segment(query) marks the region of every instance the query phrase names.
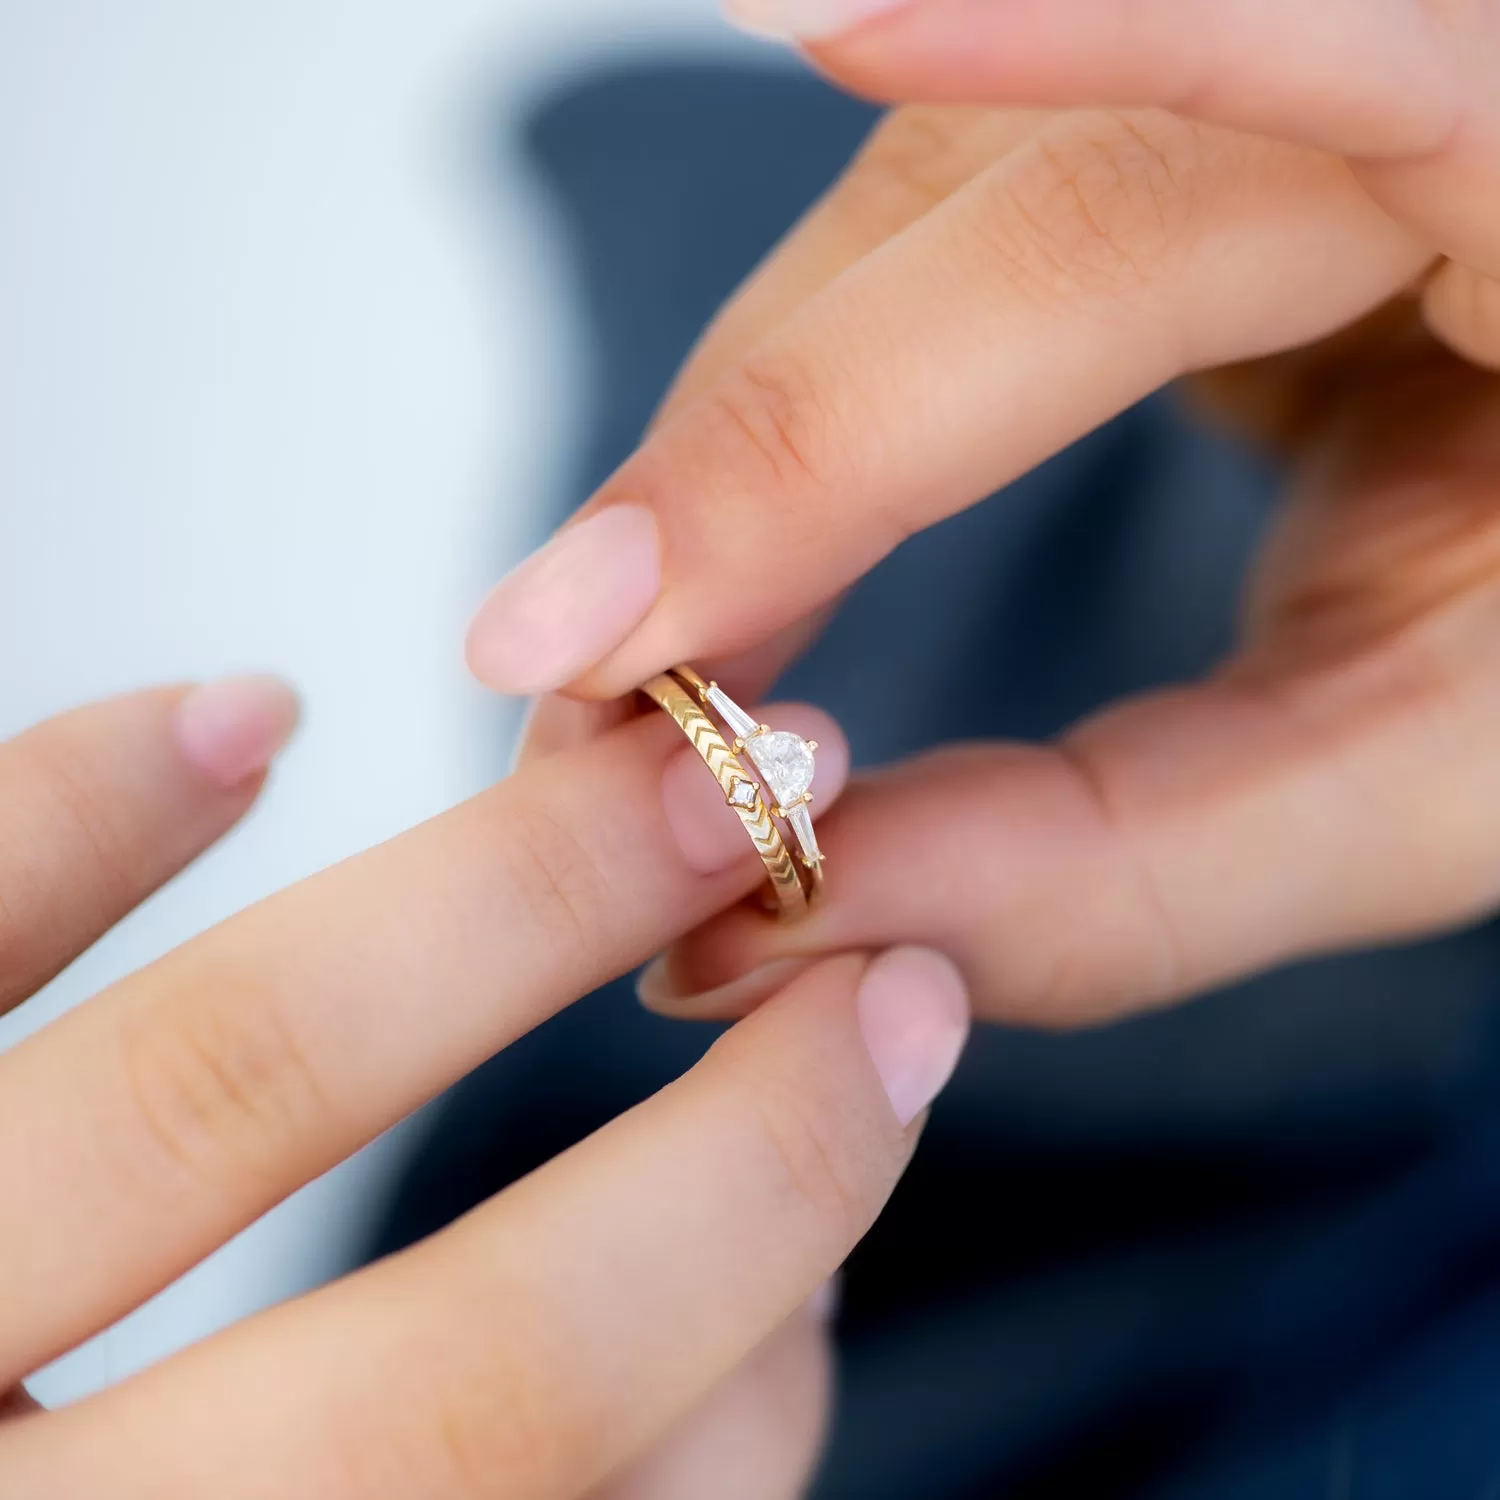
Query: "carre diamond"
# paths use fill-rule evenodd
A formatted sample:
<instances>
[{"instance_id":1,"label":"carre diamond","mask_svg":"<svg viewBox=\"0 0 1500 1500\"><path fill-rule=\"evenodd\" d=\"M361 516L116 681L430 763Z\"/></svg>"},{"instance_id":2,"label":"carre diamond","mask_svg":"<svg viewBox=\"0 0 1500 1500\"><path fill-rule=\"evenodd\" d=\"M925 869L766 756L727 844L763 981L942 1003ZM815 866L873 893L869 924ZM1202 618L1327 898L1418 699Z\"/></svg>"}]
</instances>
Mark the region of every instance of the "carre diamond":
<instances>
[{"instance_id":1,"label":"carre diamond","mask_svg":"<svg viewBox=\"0 0 1500 1500\"><path fill-rule=\"evenodd\" d=\"M736 777L732 784L728 797L729 803L733 806L746 809L754 807L758 800L758 791L754 783L742 778Z\"/></svg>"}]
</instances>

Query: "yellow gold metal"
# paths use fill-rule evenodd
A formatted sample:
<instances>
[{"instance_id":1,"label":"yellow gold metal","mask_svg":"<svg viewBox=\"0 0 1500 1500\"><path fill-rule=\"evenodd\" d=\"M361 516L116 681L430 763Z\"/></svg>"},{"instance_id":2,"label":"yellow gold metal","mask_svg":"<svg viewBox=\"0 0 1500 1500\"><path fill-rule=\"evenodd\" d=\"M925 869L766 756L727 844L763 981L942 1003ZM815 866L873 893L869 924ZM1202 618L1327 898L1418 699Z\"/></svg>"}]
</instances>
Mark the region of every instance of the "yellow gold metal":
<instances>
[{"instance_id":1,"label":"yellow gold metal","mask_svg":"<svg viewBox=\"0 0 1500 1500\"><path fill-rule=\"evenodd\" d=\"M805 858L798 847L794 857L794 869L801 868L805 873L800 881L807 903L815 903L822 897L825 887L824 856L820 855L816 860ZM690 666L683 665L672 669L670 675L697 698L707 717L710 693L718 690L718 682L706 680ZM750 735L735 738L732 743L734 754L742 753L750 740L772 731L768 725L760 724ZM808 792L789 808L775 806L768 809L772 818L784 818L799 805L812 802L813 794ZM791 836L783 834L783 845L791 855L798 841ZM763 796L756 810L763 810L768 799ZM816 752L817 742L811 741L808 749ZM736 807L744 819L746 810ZM730 749L727 740L724 749Z\"/></svg>"},{"instance_id":2,"label":"yellow gold metal","mask_svg":"<svg viewBox=\"0 0 1500 1500\"><path fill-rule=\"evenodd\" d=\"M734 808L750 836L770 878L772 903L787 918L805 914L809 899L795 859L759 795L751 808L730 801L738 781L755 784L712 720L694 700L694 689L701 697L708 687L700 681L685 681L666 673L645 684L643 691L676 722L721 785L727 803Z\"/></svg>"}]
</instances>

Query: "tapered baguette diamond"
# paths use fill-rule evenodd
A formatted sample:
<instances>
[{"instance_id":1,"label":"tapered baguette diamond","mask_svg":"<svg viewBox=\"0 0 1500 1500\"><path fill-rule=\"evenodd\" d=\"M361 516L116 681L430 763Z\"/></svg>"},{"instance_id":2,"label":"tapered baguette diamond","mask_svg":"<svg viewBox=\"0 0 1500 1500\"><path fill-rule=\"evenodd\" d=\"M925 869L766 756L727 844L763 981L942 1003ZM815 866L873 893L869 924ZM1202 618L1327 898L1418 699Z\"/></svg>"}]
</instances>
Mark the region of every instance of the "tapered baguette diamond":
<instances>
[{"instance_id":1,"label":"tapered baguette diamond","mask_svg":"<svg viewBox=\"0 0 1500 1500\"><path fill-rule=\"evenodd\" d=\"M737 736L746 737L755 733L759 726L756 720L751 717L721 690L716 684L708 688L706 697Z\"/></svg>"},{"instance_id":2,"label":"tapered baguette diamond","mask_svg":"<svg viewBox=\"0 0 1500 1500\"><path fill-rule=\"evenodd\" d=\"M810 813L805 803L792 808L789 815L789 821L802 849L805 860L810 865L818 864L821 856Z\"/></svg>"}]
</instances>

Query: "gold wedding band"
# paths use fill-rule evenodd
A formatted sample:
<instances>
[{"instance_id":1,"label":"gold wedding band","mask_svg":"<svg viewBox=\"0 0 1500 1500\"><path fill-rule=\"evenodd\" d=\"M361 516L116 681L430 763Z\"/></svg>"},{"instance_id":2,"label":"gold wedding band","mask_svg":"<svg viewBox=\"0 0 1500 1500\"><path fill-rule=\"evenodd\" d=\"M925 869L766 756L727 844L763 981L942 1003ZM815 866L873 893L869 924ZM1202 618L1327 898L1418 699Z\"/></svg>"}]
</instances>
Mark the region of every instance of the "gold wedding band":
<instances>
[{"instance_id":1,"label":"gold wedding band","mask_svg":"<svg viewBox=\"0 0 1500 1500\"><path fill-rule=\"evenodd\" d=\"M809 902L821 895L824 881L823 859L813 828L810 809L816 743L758 723L716 685L684 665L649 681L642 690L675 721L718 781L729 806L738 814L771 879L768 904L789 919L806 914ZM710 711L719 715L733 737L731 741L715 722ZM783 833L781 822L788 826L790 841Z\"/></svg>"}]
</instances>

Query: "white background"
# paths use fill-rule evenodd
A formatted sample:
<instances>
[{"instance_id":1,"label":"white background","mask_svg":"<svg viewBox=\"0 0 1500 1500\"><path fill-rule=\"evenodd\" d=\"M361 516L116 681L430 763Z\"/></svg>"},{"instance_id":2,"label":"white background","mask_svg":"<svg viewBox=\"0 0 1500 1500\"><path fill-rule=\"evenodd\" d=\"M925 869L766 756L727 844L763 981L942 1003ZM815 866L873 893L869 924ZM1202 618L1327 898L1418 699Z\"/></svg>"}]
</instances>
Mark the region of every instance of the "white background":
<instances>
[{"instance_id":1,"label":"white background","mask_svg":"<svg viewBox=\"0 0 1500 1500\"><path fill-rule=\"evenodd\" d=\"M497 182L493 144L497 107L516 116L569 69L620 48L745 47L699 0L0 0L0 735L74 702L141 683L266 667L288 675L305 694L307 723L249 826L144 908L33 1003L0 1023L0 1048L201 928L279 886L461 800L497 772L510 719L466 680L459 649L466 618L502 563L532 537L561 441L576 428L580 337L553 278L547 218L521 177ZM399 1134L307 1189L138 1314L45 1374L36 1391L61 1400L111 1380L248 1311L312 1285L345 1262L400 1148Z\"/></svg>"}]
</instances>

